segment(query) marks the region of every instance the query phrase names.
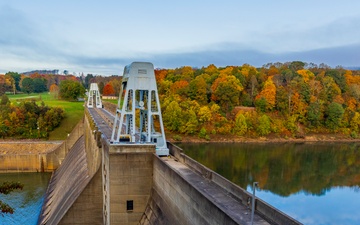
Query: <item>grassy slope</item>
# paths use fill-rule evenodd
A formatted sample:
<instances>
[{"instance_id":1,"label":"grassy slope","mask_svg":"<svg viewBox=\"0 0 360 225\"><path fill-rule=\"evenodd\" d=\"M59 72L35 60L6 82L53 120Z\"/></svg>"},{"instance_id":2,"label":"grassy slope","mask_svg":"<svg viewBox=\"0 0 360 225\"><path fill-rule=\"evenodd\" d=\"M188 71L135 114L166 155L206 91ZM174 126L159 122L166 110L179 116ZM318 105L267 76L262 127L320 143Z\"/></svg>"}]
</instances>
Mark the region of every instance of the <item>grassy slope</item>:
<instances>
[{"instance_id":1,"label":"grassy slope","mask_svg":"<svg viewBox=\"0 0 360 225\"><path fill-rule=\"evenodd\" d=\"M58 127L51 132L50 131L49 140L64 140L67 136L73 129L81 119L84 115L84 102L71 102L54 99L49 93L44 93L38 94L34 94L27 95L29 94L8 95L9 98L13 103L21 100L29 98L34 99L39 103L43 100L46 105L53 107L55 106L60 107L65 111L65 117L62 121L59 127Z\"/></svg>"}]
</instances>

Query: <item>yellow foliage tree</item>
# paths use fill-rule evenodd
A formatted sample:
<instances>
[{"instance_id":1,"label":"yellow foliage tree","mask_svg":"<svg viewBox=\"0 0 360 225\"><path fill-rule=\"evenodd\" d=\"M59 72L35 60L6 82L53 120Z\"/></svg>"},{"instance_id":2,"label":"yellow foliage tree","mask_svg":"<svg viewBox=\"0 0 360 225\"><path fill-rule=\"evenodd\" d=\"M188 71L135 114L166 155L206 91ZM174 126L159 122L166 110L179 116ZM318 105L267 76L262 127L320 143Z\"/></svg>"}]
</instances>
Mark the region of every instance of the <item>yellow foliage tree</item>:
<instances>
[{"instance_id":1,"label":"yellow foliage tree","mask_svg":"<svg viewBox=\"0 0 360 225\"><path fill-rule=\"evenodd\" d=\"M256 99L264 98L267 102L266 108L268 109L266 110L271 110L274 108L276 101L276 87L273 81L273 77L271 76L270 75L266 81L265 80L264 86L260 93L256 96Z\"/></svg>"},{"instance_id":2,"label":"yellow foliage tree","mask_svg":"<svg viewBox=\"0 0 360 225\"><path fill-rule=\"evenodd\" d=\"M298 70L297 73L302 76L306 84L307 83L310 82L308 81L314 79L315 75L310 71L305 69L300 69L302 70Z\"/></svg>"}]
</instances>

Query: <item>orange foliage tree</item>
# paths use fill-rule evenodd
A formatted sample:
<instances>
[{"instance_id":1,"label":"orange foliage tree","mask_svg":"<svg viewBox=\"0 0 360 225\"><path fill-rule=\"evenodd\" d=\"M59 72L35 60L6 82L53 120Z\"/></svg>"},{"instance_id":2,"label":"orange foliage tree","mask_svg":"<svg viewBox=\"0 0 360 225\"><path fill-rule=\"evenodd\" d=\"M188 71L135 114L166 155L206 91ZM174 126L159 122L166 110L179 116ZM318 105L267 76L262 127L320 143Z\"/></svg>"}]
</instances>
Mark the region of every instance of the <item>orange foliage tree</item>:
<instances>
[{"instance_id":1,"label":"orange foliage tree","mask_svg":"<svg viewBox=\"0 0 360 225\"><path fill-rule=\"evenodd\" d=\"M107 96L111 96L115 95L115 91L111 83L107 83L104 88L103 91L103 95Z\"/></svg>"},{"instance_id":2,"label":"orange foliage tree","mask_svg":"<svg viewBox=\"0 0 360 225\"><path fill-rule=\"evenodd\" d=\"M59 88L55 83L50 86L50 91L49 89L50 93L51 94L52 94L54 98L58 98L59 90Z\"/></svg>"}]
</instances>

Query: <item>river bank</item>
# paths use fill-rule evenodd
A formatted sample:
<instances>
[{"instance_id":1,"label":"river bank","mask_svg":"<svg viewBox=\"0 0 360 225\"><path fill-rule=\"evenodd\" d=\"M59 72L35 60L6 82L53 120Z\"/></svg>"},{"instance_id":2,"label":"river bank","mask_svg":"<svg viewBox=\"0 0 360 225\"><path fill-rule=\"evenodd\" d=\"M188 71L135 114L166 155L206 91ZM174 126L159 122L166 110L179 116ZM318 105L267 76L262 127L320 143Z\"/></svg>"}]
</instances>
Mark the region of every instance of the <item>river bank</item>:
<instances>
[{"instance_id":1,"label":"river bank","mask_svg":"<svg viewBox=\"0 0 360 225\"><path fill-rule=\"evenodd\" d=\"M219 142L228 143L234 142L233 143L277 143L293 142L295 143L312 142L359 142L360 138L352 138L347 135L343 134L313 134L305 136L301 138L287 137L278 137L274 135L270 135L265 137L249 138L251 137L241 137L234 135L209 135L209 140L195 136L188 135L184 135L180 136L176 134L166 134L167 140L171 142L192 143L215 143Z\"/></svg>"}]
</instances>

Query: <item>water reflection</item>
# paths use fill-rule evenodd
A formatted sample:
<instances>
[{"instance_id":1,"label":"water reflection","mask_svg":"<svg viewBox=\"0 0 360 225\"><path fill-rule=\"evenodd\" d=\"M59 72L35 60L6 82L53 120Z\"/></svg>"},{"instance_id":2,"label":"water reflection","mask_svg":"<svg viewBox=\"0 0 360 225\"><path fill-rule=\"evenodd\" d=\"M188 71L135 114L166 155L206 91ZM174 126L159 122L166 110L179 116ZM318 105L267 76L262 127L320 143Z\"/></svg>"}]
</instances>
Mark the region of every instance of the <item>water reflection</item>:
<instances>
[{"instance_id":1,"label":"water reflection","mask_svg":"<svg viewBox=\"0 0 360 225\"><path fill-rule=\"evenodd\" d=\"M360 143L273 143L259 144L239 143L215 144L179 144L184 150L186 154L250 192L254 181L259 182L259 188L256 193L262 199L305 224L311 225L332 224L360 224L360 216L357 211L360 206L360 162Z\"/></svg>"},{"instance_id":2,"label":"water reflection","mask_svg":"<svg viewBox=\"0 0 360 225\"><path fill-rule=\"evenodd\" d=\"M38 217L42 206L43 201L43 197L46 191L47 186L50 179L51 173L11 173L9 174L0 174L0 183L3 183L5 181L18 181L25 185L24 186L23 190L17 190L7 195L0 195L0 199L8 204L15 209L14 214L3 214L3 216L0 216L0 224L11 224L15 225L20 224L34 225L37 224Z\"/></svg>"},{"instance_id":3,"label":"water reflection","mask_svg":"<svg viewBox=\"0 0 360 225\"><path fill-rule=\"evenodd\" d=\"M236 144L233 143L229 144L218 143L214 144L180 144L179 146L183 147L186 154L244 188L258 180L261 189L270 191L281 196L287 196L302 191L308 194L323 196L330 188L337 186L357 187L360 183L360 152L358 143L306 143L300 144L296 143Z\"/></svg>"}]
</instances>

